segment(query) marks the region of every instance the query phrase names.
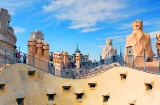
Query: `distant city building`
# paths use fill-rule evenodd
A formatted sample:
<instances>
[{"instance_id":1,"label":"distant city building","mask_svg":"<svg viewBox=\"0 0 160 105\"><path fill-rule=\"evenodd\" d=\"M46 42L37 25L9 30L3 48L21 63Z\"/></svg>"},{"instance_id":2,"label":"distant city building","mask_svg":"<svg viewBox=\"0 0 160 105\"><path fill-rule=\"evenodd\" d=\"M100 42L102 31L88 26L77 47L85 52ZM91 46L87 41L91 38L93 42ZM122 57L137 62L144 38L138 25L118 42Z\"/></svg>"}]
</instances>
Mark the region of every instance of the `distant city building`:
<instances>
[{"instance_id":1,"label":"distant city building","mask_svg":"<svg viewBox=\"0 0 160 105\"><path fill-rule=\"evenodd\" d=\"M68 55L68 63L72 63L71 62L75 63L76 61L76 54L79 53L80 53L81 62L81 66L92 66L92 60L89 60L89 54L85 55L82 54L78 47L78 44L77 47L73 54L72 55ZM53 61L53 52L50 52L50 61Z\"/></svg>"},{"instance_id":2,"label":"distant city building","mask_svg":"<svg viewBox=\"0 0 160 105\"><path fill-rule=\"evenodd\" d=\"M17 39L15 35L14 36L14 31L12 27L9 26L10 21L11 21L10 17L11 17L9 13L8 15L8 10L1 8L0 9L0 57L1 59L4 55L6 49L7 60L15 60L15 55L17 51L16 48L16 44L15 46Z\"/></svg>"},{"instance_id":3,"label":"distant city building","mask_svg":"<svg viewBox=\"0 0 160 105\"><path fill-rule=\"evenodd\" d=\"M81 61L81 66L91 66L92 65L92 61L90 60L89 59L89 54L87 55L83 55L79 49L78 48L78 44L77 47L75 51L72 55L69 55L69 62L75 62L76 60L76 54L79 53L80 53Z\"/></svg>"}]
</instances>

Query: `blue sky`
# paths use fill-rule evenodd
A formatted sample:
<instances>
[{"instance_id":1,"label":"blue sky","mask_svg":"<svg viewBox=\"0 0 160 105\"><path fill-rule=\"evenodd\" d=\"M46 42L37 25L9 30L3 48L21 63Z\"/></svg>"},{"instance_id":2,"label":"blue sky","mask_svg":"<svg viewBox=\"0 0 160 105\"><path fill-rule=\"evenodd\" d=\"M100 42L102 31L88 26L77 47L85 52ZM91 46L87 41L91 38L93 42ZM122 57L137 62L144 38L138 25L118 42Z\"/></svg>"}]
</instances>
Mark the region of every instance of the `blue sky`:
<instances>
[{"instance_id":1,"label":"blue sky","mask_svg":"<svg viewBox=\"0 0 160 105\"><path fill-rule=\"evenodd\" d=\"M21 52L27 53L27 42L29 38L31 33L35 30L39 30L43 32L45 36L45 40L50 44L50 52L61 51L67 51L72 55L76 48L76 44L78 44L82 54L89 54L92 60L96 59L98 60L101 53L102 48L105 44L105 40L108 38L113 38L113 46L118 49L118 54L119 52L118 46L122 46L123 54L124 52L125 44L125 40L126 36L132 32L131 23L137 19L143 20L144 24L144 32L149 33L151 37L153 47L152 48L155 54L156 52L155 44L156 42L155 35L160 32L160 0L138 0L140 1L134 0L0 0L0 7L8 9L11 16L11 25L14 29L18 40L17 41L16 45L21 47Z\"/></svg>"}]
</instances>

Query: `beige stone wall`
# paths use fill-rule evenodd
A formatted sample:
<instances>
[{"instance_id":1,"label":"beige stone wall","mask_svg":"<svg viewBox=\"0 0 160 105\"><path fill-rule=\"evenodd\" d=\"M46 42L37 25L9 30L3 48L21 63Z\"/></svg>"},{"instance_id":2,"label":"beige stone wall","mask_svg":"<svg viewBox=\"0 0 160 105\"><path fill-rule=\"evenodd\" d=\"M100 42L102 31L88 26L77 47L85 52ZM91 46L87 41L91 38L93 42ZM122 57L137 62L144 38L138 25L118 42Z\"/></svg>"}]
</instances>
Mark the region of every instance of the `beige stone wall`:
<instances>
[{"instance_id":1,"label":"beige stone wall","mask_svg":"<svg viewBox=\"0 0 160 105\"><path fill-rule=\"evenodd\" d=\"M131 68L121 67L116 67L105 72L104 73L91 78L78 80L60 78L35 69L29 66L22 64L16 64L9 67L1 72L0 73L0 82L4 82L6 85L5 84L5 89L4 91L0 91L0 105L17 105L16 100L17 96L24 96L25 98L24 103L25 101L25 105L48 105L47 92L50 91L55 91L56 93L54 103L57 105L128 105L134 101L135 101L136 105L159 105L160 101L160 76L155 74L151 74L140 71L129 69ZM78 89L83 89L84 93L82 101L76 101L76 97L75 92ZM108 104L104 104L102 94L109 94L110 96L110 100L109 98ZM147 92L146 90L145 83L152 83L153 87L152 91L151 92ZM63 83L69 83L71 87L69 91L64 91L62 87ZM36 74L34 78L29 77L27 73L28 71L29 70L35 70ZM91 81L95 81L97 85L95 89L90 89L88 85ZM126 74L126 80L121 80L121 78L120 74ZM52 105L54 104L49 104Z\"/></svg>"}]
</instances>

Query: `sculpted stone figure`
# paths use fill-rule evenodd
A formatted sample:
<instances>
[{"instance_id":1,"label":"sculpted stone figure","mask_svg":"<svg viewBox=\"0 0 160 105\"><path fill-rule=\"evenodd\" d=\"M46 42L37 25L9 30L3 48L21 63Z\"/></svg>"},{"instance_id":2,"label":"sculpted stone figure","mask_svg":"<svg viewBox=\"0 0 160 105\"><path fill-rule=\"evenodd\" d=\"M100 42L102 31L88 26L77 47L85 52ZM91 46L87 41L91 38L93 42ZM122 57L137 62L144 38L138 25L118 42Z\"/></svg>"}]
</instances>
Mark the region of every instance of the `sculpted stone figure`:
<instances>
[{"instance_id":1,"label":"sculpted stone figure","mask_svg":"<svg viewBox=\"0 0 160 105\"><path fill-rule=\"evenodd\" d=\"M157 41L156 44L157 51L157 55L160 56L160 34L159 32L156 36Z\"/></svg>"},{"instance_id":2,"label":"sculpted stone figure","mask_svg":"<svg viewBox=\"0 0 160 105\"><path fill-rule=\"evenodd\" d=\"M58 55L56 51L55 53L55 65L57 65L58 61L57 56L58 58Z\"/></svg>"},{"instance_id":3,"label":"sculpted stone figure","mask_svg":"<svg viewBox=\"0 0 160 105\"><path fill-rule=\"evenodd\" d=\"M30 38L35 39L45 40L44 39L44 35L41 31L35 30L35 31L31 33Z\"/></svg>"},{"instance_id":4,"label":"sculpted stone figure","mask_svg":"<svg viewBox=\"0 0 160 105\"><path fill-rule=\"evenodd\" d=\"M139 58L141 57L137 57L140 56L144 56L144 52L145 50L146 61L152 61L152 58L154 55L152 50L151 41L149 34L144 33L143 30L143 21L137 20L136 21L132 23L133 31L131 34L126 37L126 43L125 54L125 58L124 58L126 63L129 63L133 61L133 60L137 60L139 61L143 60L143 57ZM133 54L134 56L134 57L132 56Z\"/></svg>"},{"instance_id":5,"label":"sculpted stone figure","mask_svg":"<svg viewBox=\"0 0 160 105\"><path fill-rule=\"evenodd\" d=\"M117 51L114 47L113 49L112 43L112 39L107 39L106 41L106 45L102 50L101 59L104 59L108 57L108 56L111 57L115 55L116 55Z\"/></svg>"},{"instance_id":6,"label":"sculpted stone figure","mask_svg":"<svg viewBox=\"0 0 160 105\"><path fill-rule=\"evenodd\" d=\"M62 67L63 65L63 56L62 52L58 52L58 58L57 56L58 60L57 59L58 62L58 66Z\"/></svg>"},{"instance_id":7,"label":"sculpted stone figure","mask_svg":"<svg viewBox=\"0 0 160 105\"><path fill-rule=\"evenodd\" d=\"M68 52L64 52L63 54L64 58L63 60L64 64L65 67L68 68Z\"/></svg>"},{"instance_id":8,"label":"sculpted stone figure","mask_svg":"<svg viewBox=\"0 0 160 105\"><path fill-rule=\"evenodd\" d=\"M53 56L53 64L55 65L56 64L55 59L56 55L54 51Z\"/></svg>"},{"instance_id":9,"label":"sculpted stone figure","mask_svg":"<svg viewBox=\"0 0 160 105\"><path fill-rule=\"evenodd\" d=\"M61 76L61 72L63 69L63 56L62 52L54 52L53 57L53 61L55 69L55 75L60 76Z\"/></svg>"}]
</instances>

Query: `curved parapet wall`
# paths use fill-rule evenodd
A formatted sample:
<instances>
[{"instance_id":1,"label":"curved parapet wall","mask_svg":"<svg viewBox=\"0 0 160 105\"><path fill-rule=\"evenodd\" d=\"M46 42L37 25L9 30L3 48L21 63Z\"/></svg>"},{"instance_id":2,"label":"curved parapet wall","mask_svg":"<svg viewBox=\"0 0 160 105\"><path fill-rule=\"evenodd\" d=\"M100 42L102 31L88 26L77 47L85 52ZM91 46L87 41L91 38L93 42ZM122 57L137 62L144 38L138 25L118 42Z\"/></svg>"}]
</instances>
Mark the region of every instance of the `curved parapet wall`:
<instances>
[{"instance_id":1,"label":"curved parapet wall","mask_svg":"<svg viewBox=\"0 0 160 105\"><path fill-rule=\"evenodd\" d=\"M0 85L3 85L4 88L0 90L0 105L17 105L16 99L23 99L24 105L133 105L159 105L160 101L160 76L155 74L151 74L140 71L135 70L125 67L116 67L111 69L107 71L102 74L98 75L93 78L83 79L78 80L76 79L67 79L56 77L50 74L45 73L30 66L22 64L16 64L8 67L7 69L0 72ZM53 94L54 99L51 98L53 97L47 98ZM65 89L69 87L69 90Z\"/></svg>"}]
</instances>

